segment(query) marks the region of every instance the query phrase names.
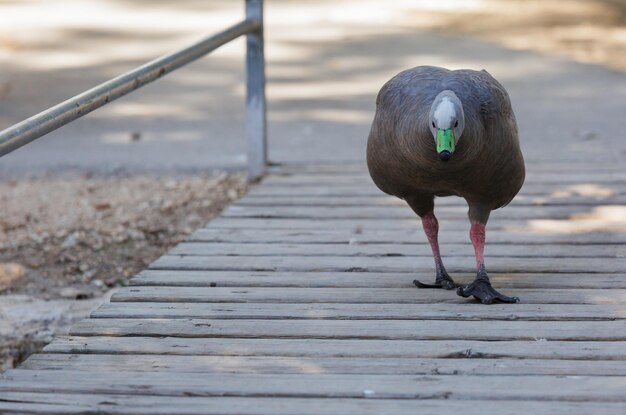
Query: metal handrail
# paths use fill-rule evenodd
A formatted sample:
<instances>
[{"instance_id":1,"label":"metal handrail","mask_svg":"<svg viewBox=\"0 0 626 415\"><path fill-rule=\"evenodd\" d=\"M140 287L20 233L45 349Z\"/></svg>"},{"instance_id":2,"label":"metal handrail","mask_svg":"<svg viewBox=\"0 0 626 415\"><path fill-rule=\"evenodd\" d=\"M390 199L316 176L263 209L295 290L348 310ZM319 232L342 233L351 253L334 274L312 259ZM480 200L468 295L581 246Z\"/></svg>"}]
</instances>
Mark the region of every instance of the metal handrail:
<instances>
[{"instance_id":1,"label":"metal handrail","mask_svg":"<svg viewBox=\"0 0 626 415\"><path fill-rule=\"evenodd\" d=\"M266 122L263 23L263 0L246 0L246 19L216 34L202 39L184 48L151 61L137 68L103 83L20 122L0 132L0 157L41 137L46 134L87 114L159 78L168 73L202 57L221 46L245 34L247 38L246 47L246 76L247 92L246 96L248 159L248 180L256 180L264 174L267 165Z\"/></svg>"}]
</instances>

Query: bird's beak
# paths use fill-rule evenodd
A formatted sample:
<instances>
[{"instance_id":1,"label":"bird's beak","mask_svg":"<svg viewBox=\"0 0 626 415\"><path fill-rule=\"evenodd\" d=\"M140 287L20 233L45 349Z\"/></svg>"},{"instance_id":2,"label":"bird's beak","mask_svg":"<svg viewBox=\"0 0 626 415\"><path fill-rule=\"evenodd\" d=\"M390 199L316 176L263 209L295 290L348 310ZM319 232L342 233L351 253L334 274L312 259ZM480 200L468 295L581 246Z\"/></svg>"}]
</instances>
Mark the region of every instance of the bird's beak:
<instances>
[{"instance_id":1,"label":"bird's beak","mask_svg":"<svg viewBox=\"0 0 626 415\"><path fill-rule=\"evenodd\" d=\"M442 161L448 161L453 153L455 148L455 139L453 129L438 129L437 134L436 140L437 148L437 152L439 156Z\"/></svg>"}]
</instances>

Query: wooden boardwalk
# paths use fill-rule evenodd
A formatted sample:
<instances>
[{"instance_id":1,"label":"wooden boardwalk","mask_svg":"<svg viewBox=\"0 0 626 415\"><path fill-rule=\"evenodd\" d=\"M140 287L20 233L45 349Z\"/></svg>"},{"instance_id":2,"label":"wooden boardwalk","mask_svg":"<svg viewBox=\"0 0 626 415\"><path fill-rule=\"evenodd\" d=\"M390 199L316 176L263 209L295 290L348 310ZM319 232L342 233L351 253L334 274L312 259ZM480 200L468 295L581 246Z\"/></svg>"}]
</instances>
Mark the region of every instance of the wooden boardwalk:
<instances>
[{"instance_id":1,"label":"wooden boardwalk","mask_svg":"<svg viewBox=\"0 0 626 415\"><path fill-rule=\"evenodd\" d=\"M85 320L74 326L69 336L57 339L41 353L31 356L19 369L7 371L0 381L0 413L265 414L569 414L626 414L626 172L574 165L557 165L531 167L522 193L509 207L493 213L487 232L486 260L495 286L507 294L521 297L521 304L485 306L442 290L417 290L411 283L416 278L426 281L435 278L433 261L419 221L403 203L378 192L361 166L309 166L278 169L222 215L154 263ZM463 201L449 198L438 201L442 249L447 268L459 282L468 283L473 277L474 260Z\"/></svg>"}]
</instances>

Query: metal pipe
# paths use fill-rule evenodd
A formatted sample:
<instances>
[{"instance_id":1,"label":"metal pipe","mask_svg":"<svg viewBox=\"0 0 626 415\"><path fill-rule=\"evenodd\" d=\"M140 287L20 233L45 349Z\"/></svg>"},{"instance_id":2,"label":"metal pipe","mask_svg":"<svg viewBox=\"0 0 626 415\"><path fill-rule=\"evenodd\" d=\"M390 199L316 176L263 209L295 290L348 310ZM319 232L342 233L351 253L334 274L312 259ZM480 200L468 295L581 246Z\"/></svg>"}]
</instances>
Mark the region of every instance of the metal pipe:
<instances>
[{"instance_id":1,"label":"metal pipe","mask_svg":"<svg viewBox=\"0 0 626 415\"><path fill-rule=\"evenodd\" d=\"M246 119L248 181L255 181L261 178L265 173L267 162L267 133L266 112L264 44L263 25L247 34L246 71L247 94L246 99ZM246 0L246 17L263 22L263 0Z\"/></svg>"},{"instance_id":2,"label":"metal pipe","mask_svg":"<svg viewBox=\"0 0 626 415\"><path fill-rule=\"evenodd\" d=\"M186 64L199 58L234 39L249 32L258 31L262 26L262 22L257 19L248 18L219 33L207 37L185 48L158 58L69 99L0 132L0 157L66 124L135 90Z\"/></svg>"}]
</instances>

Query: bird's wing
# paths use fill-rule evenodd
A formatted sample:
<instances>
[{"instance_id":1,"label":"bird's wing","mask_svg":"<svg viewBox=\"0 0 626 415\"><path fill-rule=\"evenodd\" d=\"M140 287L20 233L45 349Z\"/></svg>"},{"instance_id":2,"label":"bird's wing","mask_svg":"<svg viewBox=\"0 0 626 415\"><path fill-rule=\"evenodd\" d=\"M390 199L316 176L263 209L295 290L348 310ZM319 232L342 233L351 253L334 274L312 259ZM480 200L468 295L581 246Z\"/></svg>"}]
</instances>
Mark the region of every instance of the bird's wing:
<instances>
[{"instance_id":1,"label":"bird's wing","mask_svg":"<svg viewBox=\"0 0 626 415\"><path fill-rule=\"evenodd\" d=\"M486 120L496 117L501 117L515 120L509 96L505 88L493 77L484 69L480 71L473 71L471 78L479 95L481 107L481 113Z\"/></svg>"}]
</instances>

